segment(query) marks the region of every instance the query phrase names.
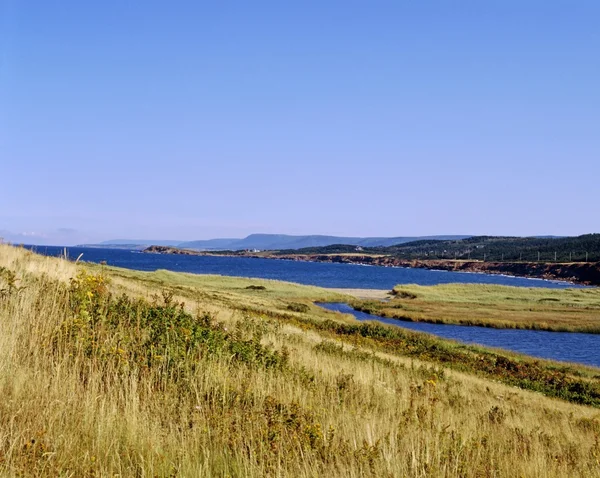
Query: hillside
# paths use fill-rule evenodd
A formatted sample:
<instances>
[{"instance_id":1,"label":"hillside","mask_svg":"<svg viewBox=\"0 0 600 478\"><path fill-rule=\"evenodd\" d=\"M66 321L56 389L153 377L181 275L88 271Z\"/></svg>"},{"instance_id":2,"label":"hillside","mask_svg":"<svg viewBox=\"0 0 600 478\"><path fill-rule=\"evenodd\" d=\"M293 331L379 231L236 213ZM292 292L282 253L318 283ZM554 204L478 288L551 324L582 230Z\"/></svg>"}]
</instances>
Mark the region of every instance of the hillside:
<instances>
[{"instance_id":1,"label":"hillside","mask_svg":"<svg viewBox=\"0 0 600 478\"><path fill-rule=\"evenodd\" d=\"M361 252L367 254L387 255L405 259L447 259L501 261L527 261L566 262L583 261L596 262L600 261L600 234L588 234L576 237L528 237L476 236L454 240L423 239L384 247L363 247ZM296 250L280 250L277 254L324 254L356 252L356 247L341 243L324 247L313 247Z\"/></svg>"},{"instance_id":2,"label":"hillside","mask_svg":"<svg viewBox=\"0 0 600 478\"><path fill-rule=\"evenodd\" d=\"M551 362L459 344L393 327L357 322L348 316L328 312L314 305L314 301L346 301L352 298L328 290L275 281L175 273L166 271L142 272L40 256L24 249L0 246L0 476L161 476L338 477L423 476L498 477L531 476L600 476L600 370ZM507 295L496 287L496 296Z\"/></svg>"}]
</instances>

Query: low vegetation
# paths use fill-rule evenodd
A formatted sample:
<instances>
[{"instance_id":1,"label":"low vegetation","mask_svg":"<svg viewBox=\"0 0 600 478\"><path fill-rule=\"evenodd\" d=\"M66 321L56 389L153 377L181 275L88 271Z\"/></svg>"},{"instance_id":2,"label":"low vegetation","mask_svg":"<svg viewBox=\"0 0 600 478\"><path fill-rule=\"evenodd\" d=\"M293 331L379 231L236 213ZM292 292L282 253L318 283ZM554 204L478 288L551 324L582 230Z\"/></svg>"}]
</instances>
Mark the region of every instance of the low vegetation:
<instances>
[{"instance_id":1,"label":"low vegetation","mask_svg":"<svg viewBox=\"0 0 600 478\"><path fill-rule=\"evenodd\" d=\"M598 369L566 366L459 345L389 327L357 323L350 318L312 306L312 301L349 300L347 296L322 289L279 282L165 272L137 272L38 256L22 249L0 245L0 433L0 474L8 476L438 476L484 477L543 476L600 476L600 412L598 400Z\"/></svg>"},{"instance_id":2,"label":"low vegetation","mask_svg":"<svg viewBox=\"0 0 600 478\"><path fill-rule=\"evenodd\" d=\"M474 325L499 328L512 328L572 332L600 333L600 288L573 289L520 288L482 284L446 284L433 286L404 285L394 288L388 301L354 299L351 303L354 308L367 313L400 320L465 325Z\"/></svg>"}]
</instances>

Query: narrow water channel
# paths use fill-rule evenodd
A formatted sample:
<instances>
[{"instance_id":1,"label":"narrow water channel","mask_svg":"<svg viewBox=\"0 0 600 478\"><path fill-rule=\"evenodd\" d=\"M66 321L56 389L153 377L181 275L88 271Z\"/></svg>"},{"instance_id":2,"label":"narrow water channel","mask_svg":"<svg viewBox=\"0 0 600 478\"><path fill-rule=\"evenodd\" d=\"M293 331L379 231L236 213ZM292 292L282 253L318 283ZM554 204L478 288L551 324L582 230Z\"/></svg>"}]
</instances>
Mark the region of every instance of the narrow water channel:
<instances>
[{"instance_id":1,"label":"narrow water channel","mask_svg":"<svg viewBox=\"0 0 600 478\"><path fill-rule=\"evenodd\" d=\"M394 319L380 317L354 310L346 303L315 303L328 310L351 314L359 321L375 321L408 329L432 334L440 337L454 340L469 344L476 344L504 349L522 353L535 357L583 364L600 367L600 334L556 332L514 329L498 329L475 326L465 326L402 321Z\"/></svg>"}]
</instances>

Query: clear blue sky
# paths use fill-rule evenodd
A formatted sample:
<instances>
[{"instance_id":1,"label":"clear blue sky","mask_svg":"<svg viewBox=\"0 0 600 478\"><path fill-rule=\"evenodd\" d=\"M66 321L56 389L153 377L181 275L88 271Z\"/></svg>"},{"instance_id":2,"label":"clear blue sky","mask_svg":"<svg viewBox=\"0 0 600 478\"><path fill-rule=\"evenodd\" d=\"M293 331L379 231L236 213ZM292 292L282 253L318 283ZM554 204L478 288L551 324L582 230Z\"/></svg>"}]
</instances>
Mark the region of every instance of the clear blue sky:
<instances>
[{"instance_id":1,"label":"clear blue sky","mask_svg":"<svg viewBox=\"0 0 600 478\"><path fill-rule=\"evenodd\" d=\"M600 231L600 1L384 1L212 2L35 1L3 0L0 9L0 235L25 242L67 244L116 238L192 239L244 236L253 232L379 236L446 234L572 235Z\"/></svg>"}]
</instances>

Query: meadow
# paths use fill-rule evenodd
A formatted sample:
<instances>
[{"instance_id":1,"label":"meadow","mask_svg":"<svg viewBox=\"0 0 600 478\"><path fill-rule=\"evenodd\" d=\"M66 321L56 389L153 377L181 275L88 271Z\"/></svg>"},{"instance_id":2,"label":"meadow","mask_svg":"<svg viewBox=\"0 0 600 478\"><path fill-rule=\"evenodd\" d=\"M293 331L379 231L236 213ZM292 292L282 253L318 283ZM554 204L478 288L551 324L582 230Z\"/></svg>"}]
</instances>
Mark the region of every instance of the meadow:
<instances>
[{"instance_id":1,"label":"meadow","mask_svg":"<svg viewBox=\"0 0 600 478\"><path fill-rule=\"evenodd\" d=\"M404 285L395 287L388 296L388 301L355 298L351 303L355 309L368 313L401 320L464 325L473 325L500 328L509 328L573 332L600 333L600 288L554 289L511 287L481 284L447 284L432 286Z\"/></svg>"},{"instance_id":2,"label":"meadow","mask_svg":"<svg viewBox=\"0 0 600 478\"><path fill-rule=\"evenodd\" d=\"M0 475L5 476L216 476L331 477L388 476L429 477L600 476L600 370L542 361L507 353L466 346L382 325L359 323L349 316L328 312L313 305L313 301L346 301L352 298L340 292L274 281L161 272L138 272L39 256L23 249L0 244Z\"/></svg>"}]
</instances>

